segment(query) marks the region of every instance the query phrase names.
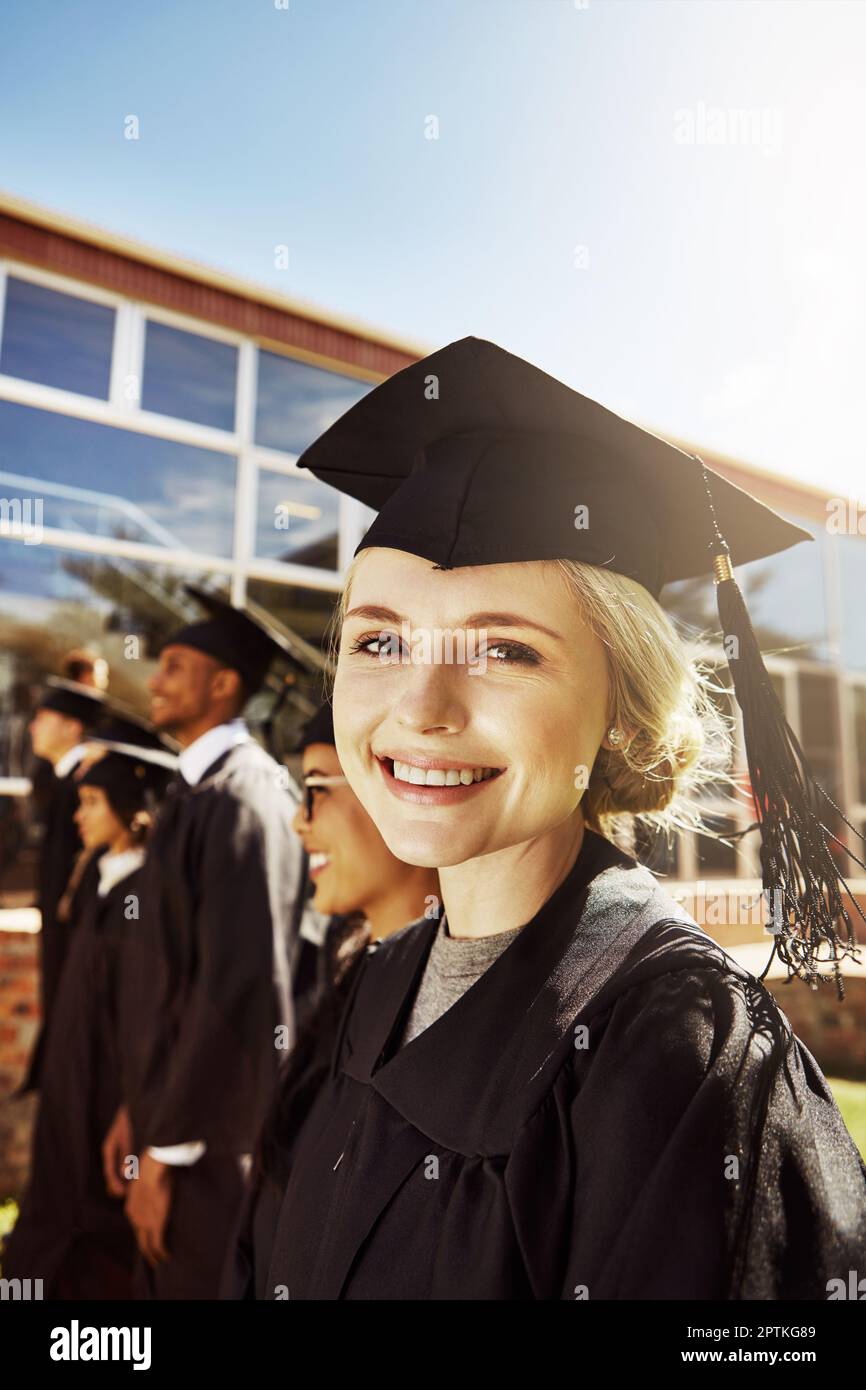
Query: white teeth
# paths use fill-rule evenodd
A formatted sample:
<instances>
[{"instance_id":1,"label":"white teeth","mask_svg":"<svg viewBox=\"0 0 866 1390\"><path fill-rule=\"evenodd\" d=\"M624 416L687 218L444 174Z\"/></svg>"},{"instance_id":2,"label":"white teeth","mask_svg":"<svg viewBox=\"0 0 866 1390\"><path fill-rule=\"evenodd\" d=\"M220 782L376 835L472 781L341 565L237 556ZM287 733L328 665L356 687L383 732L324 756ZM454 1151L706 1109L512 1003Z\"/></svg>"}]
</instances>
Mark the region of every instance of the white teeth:
<instances>
[{"instance_id":1,"label":"white teeth","mask_svg":"<svg viewBox=\"0 0 866 1390\"><path fill-rule=\"evenodd\" d=\"M396 779L415 785L442 786L468 785L492 777L497 770L492 768L477 768L445 769L437 768L423 769L410 764L394 760L393 767L393 774Z\"/></svg>"},{"instance_id":2,"label":"white teeth","mask_svg":"<svg viewBox=\"0 0 866 1390\"><path fill-rule=\"evenodd\" d=\"M321 852L314 852L309 855L309 868L314 869L322 867L329 862L329 856Z\"/></svg>"}]
</instances>

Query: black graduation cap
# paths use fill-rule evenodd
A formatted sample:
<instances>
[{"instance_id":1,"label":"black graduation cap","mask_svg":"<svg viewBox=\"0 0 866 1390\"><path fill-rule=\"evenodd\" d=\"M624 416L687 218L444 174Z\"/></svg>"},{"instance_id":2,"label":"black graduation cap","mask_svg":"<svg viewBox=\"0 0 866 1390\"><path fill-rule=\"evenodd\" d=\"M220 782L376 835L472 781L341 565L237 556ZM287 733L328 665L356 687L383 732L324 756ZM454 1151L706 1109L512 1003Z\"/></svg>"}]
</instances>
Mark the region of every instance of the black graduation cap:
<instances>
[{"instance_id":1,"label":"black graduation cap","mask_svg":"<svg viewBox=\"0 0 866 1390\"><path fill-rule=\"evenodd\" d=\"M304 725L301 730L294 751L298 753L303 752L308 746L319 743L333 745L335 741L332 704L325 702Z\"/></svg>"},{"instance_id":2,"label":"black graduation cap","mask_svg":"<svg viewBox=\"0 0 866 1390\"><path fill-rule=\"evenodd\" d=\"M150 722L132 711L120 709L116 705L106 706L103 718L97 729L88 736L88 744L133 757L143 755L145 761L172 769L176 768L178 747L174 742L156 730Z\"/></svg>"},{"instance_id":3,"label":"black graduation cap","mask_svg":"<svg viewBox=\"0 0 866 1390\"><path fill-rule=\"evenodd\" d=\"M106 698L103 693L89 686L60 677L48 677L37 708L52 710L79 721L87 728L95 726L103 717L106 705Z\"/></svg>"},{"instance_id":4,"label":"black graduation cap","mask_svg":"<svg viewBox=\"0 0 866 1390\"><path fill-rule=\"evenodd\" d=\"M491 342L467 336L404 369L363 397L301 455L298 466L380 512L355 552L373 545L407 550L444 568L516 561L568 558L608 567L638 580L656 597L665 583L709 573L708 545L713 537L703 474L692 456L610 411ZM718 523L731 536L737 564L771 554L812 536L708 468Z\"/></svg>"},{"instance_id":5,"label":"black graduation cap","mask_svg":"<svg viewBox=\"0 0 866 1390\"><path fill-rule=\"evenodd\" d=\"M120 815L130 816L162 796L177 766L177 757L164 738L145 721L132 713L111 709L97 734L88 739L88 744L101 750L103 755L86 764L77 784L102 788Z\"/></svg>"},{"instance_id":6,"label":"black graduation cap","mask_svg":"<svg viewBox=\"0 0 866 1390\"><path fill-rule=\"evenodd\" d=\"M232 605L218 595L191 584L184 584L185 591L208 613L207 619L187 625L171 635L163 645L186 645L201 651L240 674L250 694L255 693L263 685L272 662L280 656L290 661L294 667L298 664L288 641L278 629Z\"/></svg>"},{"instance_id":7,"label":"black graduation cap","mask_svg":"<svg viewBox=\"0 0 866 1390\"><path fill-rule=\"evenodd\" d=\"M838 891L845 886L827 843L830 832L820 819L830 798L815 781L769 678L731 566L779 552L812 536L706 466L702 460L622 418L494 343L468 336L407 367L365 395L300 455L298 464L326 483L380 511L354 553L373 546L400 549L427 559L440 568L568 558L606 567L635 579L657 598L666 582L712 574L735 692L742 711L765 889L781 891L781 927L774 946L790 970L813 984L823 978L816 966L831 959L840 999L843 993L837 960L857 946L852 924ZM847 925L847 939L841 942L833 925L840 917ZM822 942L829 946L830 957L818 955Z\"/></svg>"}]
</instances>

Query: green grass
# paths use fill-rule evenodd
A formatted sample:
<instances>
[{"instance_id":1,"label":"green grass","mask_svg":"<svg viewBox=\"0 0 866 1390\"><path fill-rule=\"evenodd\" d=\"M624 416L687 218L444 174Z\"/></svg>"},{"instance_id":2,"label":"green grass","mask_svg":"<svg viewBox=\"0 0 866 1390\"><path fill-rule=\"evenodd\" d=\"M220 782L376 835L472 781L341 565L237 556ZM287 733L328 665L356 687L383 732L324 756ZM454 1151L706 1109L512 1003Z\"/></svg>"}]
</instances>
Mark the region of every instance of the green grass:
<instances>
[{"instance_id":1,"label":"green grass","mask_svg":"<svg viewBox=\"0 0 866 1390\"><path fill-rule=\"evenodd\" d=\"M828 1083L844 1119L845 1123L861 1154L866 1160L866 1082L858 1082L827 1077Z\"/></svg>"}]
</instances>

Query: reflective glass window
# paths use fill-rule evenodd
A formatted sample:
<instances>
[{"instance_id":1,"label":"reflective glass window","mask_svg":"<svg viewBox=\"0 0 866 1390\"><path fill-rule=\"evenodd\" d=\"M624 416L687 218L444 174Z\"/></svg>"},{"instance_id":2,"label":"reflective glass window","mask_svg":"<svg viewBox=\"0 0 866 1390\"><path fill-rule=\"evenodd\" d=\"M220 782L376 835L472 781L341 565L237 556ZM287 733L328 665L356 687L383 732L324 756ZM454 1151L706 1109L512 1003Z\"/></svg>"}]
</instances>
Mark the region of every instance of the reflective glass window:
<instances>
[{"instance_id":1,"label":"reflective glass window","mask_svg":"<svg viewBox=\"0 0 866 1390\"><path fill-rule=\"evenodd\" d=\"M337 569L338 559L339 493L304 472L294 475L260 469L258 475L258 507L256 541L256 553L259 557L329 569Z\"/></svg>"},{"instance_id":2,"label":"reflective glass window","mask_svg":"<svg viewBox=\"0 0 866 1390\"><path fill-rule=\"evenodd\" d=\"M231 556L236 466L233 456L188 446L0 400L0 499L35 503L41 501L44 526L159 545L173 549L188 549L220 556Z\"/></svg>"},{"instance_id":3,"label":"reflective glass window","mask_svg":"<svg viewBox=\"0 0 866 1390\"><path fill-rule=\"evenodd\" d=\"M115 312L111 307L11 276L7 279L0 372L35 382L106 400L109 395Z\"/></svg>"},{"instance_id":4,"label":"reflective glass window","mask_svg":"<svg viewBox=\"0 0 866 1390\"><path fill-rule=\"evenodd\" d=\"M753 626L764 652L774 651L795 657L823 660L831 660L825 602L825 547L829 539L822 523L789 515L789 520L811 532L815 542L802 541L788 550L743 566L737 570L738 579L744 591Z\"/></svg>"},{"instance_id":5,"label":"reflective glass window","mask_svg":"<svg viewBox=\"0 0 866 1390\"><path fill-rule=\"evenodd\" d=\"M263 446L298 454L320 434L371 389L369 384L263 350L259 354L255 441Z\"/></svg>"},{"instance_id":6,"label":"reflective glass window","mask_svg":"<svg viewBox=\"0 0 866 1390\"><path fill-rule=\"evenodd\" d=\"M837 545L841 575L841 634L842 660L846 667L858 671L866 671L866 562L866 536L841 535L832 539L831 543Z\"/></svg>"},{"instance_id":7,"label":"reflective glass window","mask_svg":"<svg viewBox=\"0 0 866 1390\"><path fill-rule=\"evenodd\" d=\"M238 351L235 346L206 336L186 331L155 321L147 321L146 330L141 404L144 409L232 432L235 421L235 401Z\"/></svg>"}]
</instances>

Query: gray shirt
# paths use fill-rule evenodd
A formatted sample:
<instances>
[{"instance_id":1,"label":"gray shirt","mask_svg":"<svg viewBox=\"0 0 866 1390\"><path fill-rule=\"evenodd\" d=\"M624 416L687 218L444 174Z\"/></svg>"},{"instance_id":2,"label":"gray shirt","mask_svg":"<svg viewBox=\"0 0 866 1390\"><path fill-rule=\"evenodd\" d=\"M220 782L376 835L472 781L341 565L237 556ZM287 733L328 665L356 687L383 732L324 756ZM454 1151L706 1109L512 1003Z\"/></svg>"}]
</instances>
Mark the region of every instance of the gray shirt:
<instances>
[{"instance_id":1,"label":"gray shirt","mask_svg":"<svg viewBox=\"0 0 866 1390\"><path fill-rule=\"evenodd\" d=\"M439 924L419 987L399 1045L404 1046L447 1011L506 949L523 928L519 927L507 931L477 938L452 938L448 931L447 919L444 915Z\"/></svg>"}]
</instances>

